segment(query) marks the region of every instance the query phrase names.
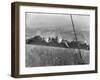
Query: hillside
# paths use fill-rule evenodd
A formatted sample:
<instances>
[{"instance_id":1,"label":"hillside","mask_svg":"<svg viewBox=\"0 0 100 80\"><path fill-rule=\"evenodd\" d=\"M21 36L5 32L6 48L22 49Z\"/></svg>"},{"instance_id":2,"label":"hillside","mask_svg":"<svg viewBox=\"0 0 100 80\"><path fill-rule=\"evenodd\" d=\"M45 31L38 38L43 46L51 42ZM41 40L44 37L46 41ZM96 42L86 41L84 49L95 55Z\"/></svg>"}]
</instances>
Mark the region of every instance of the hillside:
<instances>
[{"instance_id":1,"label":"hillside","mask_svg":"<svg viewBox=\"0 0 100 80\"><path fill-rule=\"evenodd\" d=\"M42 66L54 66L69 65L79 65L77 64L81 61L80 58L79 54L77 49L60 48L56 47L51 47L36 45L31 45L27 44L26 47L26 67L32 67L39 66L37 67ZM85 50L81 50L82 57L84 62L84 64L89 64L89 51Z\"/></svg>"}]
</instances>

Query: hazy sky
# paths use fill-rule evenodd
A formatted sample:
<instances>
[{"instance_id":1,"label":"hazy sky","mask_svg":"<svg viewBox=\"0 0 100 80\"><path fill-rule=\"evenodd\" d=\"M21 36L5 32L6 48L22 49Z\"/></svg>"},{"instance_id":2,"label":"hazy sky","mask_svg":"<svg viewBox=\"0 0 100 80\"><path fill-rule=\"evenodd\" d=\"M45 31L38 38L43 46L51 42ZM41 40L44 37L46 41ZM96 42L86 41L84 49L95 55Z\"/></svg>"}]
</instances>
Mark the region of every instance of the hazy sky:
<instances>
[{"instance_id":1,"label":"hazy sky","mask_svg":"<svg viewBox=\"0 0 100 80\"><path fill-rule=\"evenodd\" d=\"M57 29L63 29L65 31L69 31L73 29L72 26L70 15L66 15L56 14L50 14L36 13L26 13L26 27L28 27L34 29L39 28L37 29L41 28L53 30L55 29L59 30ZM75 27L76 30L89 31L89 25L90 27L89 23L90 19L89 21L89 16L75 15L71 16L73 17L73 20Z\"/></svg>"},{"instance_id":2,"label":"hazy sky","mask_svg":"<svg viewBox=\"0 0 100 80\"><path fill-rule=\"evenodd\" d=\"M40 35L46 37L52 37L59 36L59 35L63 38L69 40L67 39L72 40L75 36L73 32L73 29L70 15L55 14L51 14L35 13L26 13L26 38L29 38L33 36ZM77 33L78 38L82 39L82 40L86 39L89 43L89 33L90 19L88 14L88 16L78 15L72 15L73 20L75 28L75 29Z\"/></svg>"}]
</instances>

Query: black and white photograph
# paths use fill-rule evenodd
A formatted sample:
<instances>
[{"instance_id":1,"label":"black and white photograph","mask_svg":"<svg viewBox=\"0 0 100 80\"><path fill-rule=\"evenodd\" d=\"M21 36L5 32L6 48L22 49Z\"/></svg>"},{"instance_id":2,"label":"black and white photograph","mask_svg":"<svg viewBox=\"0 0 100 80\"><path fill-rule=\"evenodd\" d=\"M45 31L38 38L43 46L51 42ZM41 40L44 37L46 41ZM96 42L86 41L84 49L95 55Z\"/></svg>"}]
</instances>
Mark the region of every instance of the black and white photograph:
<instances>
[{"instance_id":1,"label":"black and white photograph","mask_svg":"<svg viewBox=\"0 0 100 80\"><path fill-rule=\"evenodd\" d=\"M70 5L58 4L35 3L21 2L15 2L13 3L12 4L12 54L11 58L12 64L12 77L18 77L16 78L23 77L33 77L46 76L65 75L78 74L93 73L97 73L97 7L93 6Z\"/></svg>"},{"instance_id":2,"label":"black and white photograph","mask_svg":"<svg viewBox=\"0 0 100 80\"><path fill-rule=\"evenodd\" d=\"M51 66L74 65L82 65L89 64L90 52L90 33L89 35L90 29L90 15L82 14L78 14L56 13L45 13L39 12L41 13L31 12L26 12L25 15L25 32L26 46L25 44L26 52L26 57L25 55L26 63L26 67L34 67L47 66Z\"/></svg>"}]
</instances>

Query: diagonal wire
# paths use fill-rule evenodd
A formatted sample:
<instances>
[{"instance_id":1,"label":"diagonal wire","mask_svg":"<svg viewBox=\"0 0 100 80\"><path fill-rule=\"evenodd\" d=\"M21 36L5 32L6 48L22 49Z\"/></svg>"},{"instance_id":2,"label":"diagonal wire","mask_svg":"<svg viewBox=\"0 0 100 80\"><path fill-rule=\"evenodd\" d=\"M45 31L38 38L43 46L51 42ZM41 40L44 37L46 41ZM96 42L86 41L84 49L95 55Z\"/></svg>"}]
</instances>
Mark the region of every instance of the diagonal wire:
<instances>
[{"instance_id":1,"label":"diagonal wire","mask_svg":"<svg viewBox=\"0 0 100 80\"><path fill-rule=\"evenodd\" d=\"M77 35L75 29L74 22L73 21L72 14L70 14L72 25L75 37L76 42L78 42ZM83 63L84 63L81 53L80 49L79 44L77 45L80 57L80 58L82 62Z\"/></svg>"}]
</instances>

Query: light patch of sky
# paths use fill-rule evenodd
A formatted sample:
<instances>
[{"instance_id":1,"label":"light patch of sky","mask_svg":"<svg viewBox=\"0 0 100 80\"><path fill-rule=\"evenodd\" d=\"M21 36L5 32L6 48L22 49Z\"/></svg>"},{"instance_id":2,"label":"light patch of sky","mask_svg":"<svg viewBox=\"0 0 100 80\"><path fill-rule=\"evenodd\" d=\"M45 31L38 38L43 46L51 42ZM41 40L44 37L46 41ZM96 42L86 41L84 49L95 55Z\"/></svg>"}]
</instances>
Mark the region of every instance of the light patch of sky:
<instances>
[{"instance_id":1,"label":"light patch of sky","mask_svg":"<svg viewBox=\"0 0 100 80\"><path fill-rule=\"evenodd\" d=\"M45 29L56 30L60 29L58 30L71 31L73 29L72 26L70 15L56 14L51 14L37 13L26 13L26 25L28 26L25 26L33 29L38 29L43 28L41 29L45 28L43 29L47 30ZM81 15L83 16L79 15L72 15L73 20L75 28L75 29L81 31L79 30L84 31L89 31L89 25L90 27L89 21L90 23L89 16L85 16Z\"/></svg>"}]
</instances>

